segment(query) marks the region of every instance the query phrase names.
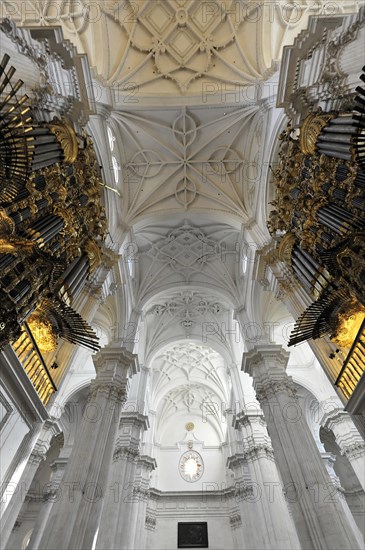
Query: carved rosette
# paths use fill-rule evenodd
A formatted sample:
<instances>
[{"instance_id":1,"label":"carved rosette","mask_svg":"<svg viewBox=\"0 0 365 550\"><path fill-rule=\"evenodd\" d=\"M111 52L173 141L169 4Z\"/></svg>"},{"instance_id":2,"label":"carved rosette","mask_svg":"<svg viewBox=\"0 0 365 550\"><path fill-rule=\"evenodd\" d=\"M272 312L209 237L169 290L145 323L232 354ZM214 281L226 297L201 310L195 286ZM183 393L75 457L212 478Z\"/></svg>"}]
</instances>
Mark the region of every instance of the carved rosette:
<instances>
[{"instance_id":1,"label":"carved rosette","mask_svg":"<svg viewBox=\"0 0 365 550\"><path fill-rule=\"evenodd\" d=\"M140 501L147 502L150 494L148 490L143 488L139 486L133 488L133 497L135 497L135 499Z\"/></svg>"}]
</instances>

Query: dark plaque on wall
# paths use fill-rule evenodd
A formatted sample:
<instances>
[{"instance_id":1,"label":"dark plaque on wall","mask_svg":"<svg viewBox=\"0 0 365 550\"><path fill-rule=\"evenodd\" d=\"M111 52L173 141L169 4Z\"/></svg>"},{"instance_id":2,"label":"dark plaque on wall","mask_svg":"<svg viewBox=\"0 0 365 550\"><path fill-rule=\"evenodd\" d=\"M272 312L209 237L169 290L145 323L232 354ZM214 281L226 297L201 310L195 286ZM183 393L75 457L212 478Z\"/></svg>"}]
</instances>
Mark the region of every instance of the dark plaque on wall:
<instances>
[{"instance_id":1,"label":"dark plaque on wall","mask_svg":"<svg viewBox=\"0 0 365 550\"><path fill-rule=\"evenodd\" d=\"M207 522L186 522L182 523L178 522L178 548L208 548L208 541Z\"/></svg>"}]
</instances>

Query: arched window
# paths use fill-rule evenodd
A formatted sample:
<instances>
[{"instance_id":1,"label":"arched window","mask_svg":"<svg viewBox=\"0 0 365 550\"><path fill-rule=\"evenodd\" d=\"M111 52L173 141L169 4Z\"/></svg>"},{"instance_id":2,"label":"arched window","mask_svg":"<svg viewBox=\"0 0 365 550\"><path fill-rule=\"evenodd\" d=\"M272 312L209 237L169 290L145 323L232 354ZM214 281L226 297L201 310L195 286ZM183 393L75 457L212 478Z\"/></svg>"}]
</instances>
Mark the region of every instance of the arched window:
<instances>
[{"instance_id":1,"label":"arched window","mask_svg":"<svg viewBox=\"0 0 365 550\"><path fill-rule=\"evenodd\" d=\"M110 150L113 151L114 149L114 144L116 139L110 127L107 127L107 131L109 144Z\"/></svg>"},{"instance_id":2,"label":"arched window","mask_svg":"<svg viewBox=\"0 0 365 550\"><path fill-rule=\"evenodd\" d=\"M116 158L113 154L112 159L112 166L114 175L115 183L117 184L119 180L119 172L120 168Z\"/></svg>"}]
</instances>

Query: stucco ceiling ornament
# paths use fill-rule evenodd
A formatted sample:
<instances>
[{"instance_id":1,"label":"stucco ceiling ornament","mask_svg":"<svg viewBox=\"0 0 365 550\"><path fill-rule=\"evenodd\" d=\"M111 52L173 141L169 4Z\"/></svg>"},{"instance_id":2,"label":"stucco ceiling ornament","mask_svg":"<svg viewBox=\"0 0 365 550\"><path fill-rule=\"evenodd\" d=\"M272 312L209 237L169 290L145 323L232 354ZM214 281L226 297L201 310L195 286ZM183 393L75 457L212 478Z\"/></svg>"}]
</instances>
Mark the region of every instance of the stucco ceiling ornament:
<instances>
[{"instance_id":1,"label":"stucco ceiling ornament","mask_svg":"<svg viewBox=\"0 0 365 550\"><path fill-rule=\"evenodd\" d=\"M152 2L138 17L138 21L143 30L150 34L149 39L152 45L149 50L153 53L155 65L159 74L172 80L176 83L181 93L186 93L192 81L207 73L211 67L214 51L224 48L234 40L234 31L226 18L224 3L212 1L209 11L206 4L199 2ZM139 51L144 51L145 47L144 43L136 33L133 38L133 44ZM220 33L216 32L219 25Z\"/></svg>"},{"instance_id":2,"label":"stucco ceiling ornament","mask_svg":"<svg viewBox=\"0 0 365 550\"><path fill-rule=\"evenodd\" d=\"M201 97L202 87L206 86L218 96L228 88L253 85L268 78L275 72L284 45L291 43L296 35L307 26L309 15L336 15L356 11L356 0L337 2L325 0L280 0L263 2L242 0L160 0L7 0L2 0L5 15L13 17L18 25L54 26L61 25L66 37L72 40L78 50L87 53L90 61L101 81L127 97L131 86L143 96L160 96L162 78L164 87L163 93L169 95L193 94Z\"/></svg>"},{"instance_id":3,"label":"stucco ceiling ornament","mask_svg":"<svg viewBox=\"0 0 365 550\"><path fill-rule=\"evenodd\" d=\"M194 412L199 415L208 411L213 417L220 418L220 404L217 394L201 384L196 383L177 387L172 390L163 398L162 402L163 402L160 414L160 422L178 411L186 410L189 414Z\"/></svg>"},{"instance_id":4,"label":"stucco ceiling ornament","mask_svg":"<svg viewBox=\"0 0 365 550\"><path fill-rule=\"evenodd\" d=\"M160 355L154 368L155 372L159 372L161 377L170 379L180 377L191 382L201 380L211 380L216 388L220 387L223 396L225 392L224 384L222 380L224 373L224 368L222 365L220 356L214 350L192 343L186 343L173 346ZM189 386L188 391L189 396L194 394L192 387Z\"/></svg>"},{"instance_id":5,"label":"stucco ceiling ornament","mask_svg":"<svg viewBox=\"0 0 365 550\"><path fill-rule=\"evenodd\" d=\"M213 299L210 299L194 291L186 291L178 293L171 301L156 305L149 311L156 316L160 316L165 313L174 318L179 318L183 322L188 319L195 323L197 319L204 317L209 313L216 315L225 310L224 306Z\"/></svg>"},{"instance_id":6,"label":"stucco ceiling ornament","mask_svg":"<svg viewBox=\"0 0 365 550\"><path fill-rule=\"evenodd\" d=\"M206 236L199 228L193 227L185 222L182 226L169 232L168 236L156 244L152 245L148 253L151 256L157 261L168 264L173 271L184 273L188 278L191 273L202 271L206 264L214 260L219 253L216 242Z\"/></svg>"},{"instance_id":7,"label":"stucco ceiling ornament","mask_svg":"<svg viewBox=\"0 0 365 550\"><path fill-rule=\"evenodd\" d=\"M197 228L186 220L175 228L169 230L169 224L149 226L133 235L139 249L135 257L138 262L139 281L136 290L137 299L142 303L147 296L160 295L162 288L171 288L170 293L162 299L158 298L151 303L149 297L148 313L153 306L159 306L154 312L162 314L167 306L173 314L174 303L181 290L188 290L185 285L193 285L189 288L199 295L203 293L201 303L193 301L193 310L198 313L198 307L210 318L215 323L214 317L224 311L220 306L223 302L226 306L228 296L237 301L240 290L235 276L240 258L239 248L240 238L239 232L225 224L209 223ZM170 316L157 323L153 321L153 316L149 315L155 328L151 328L150 337L159 341L166 338L166 327L172 327L175 332L178 325L171 322ZM216 293L217 288L222 292ZM181 330L177 330L181 337Z\"/></svg>"}]
</instances>

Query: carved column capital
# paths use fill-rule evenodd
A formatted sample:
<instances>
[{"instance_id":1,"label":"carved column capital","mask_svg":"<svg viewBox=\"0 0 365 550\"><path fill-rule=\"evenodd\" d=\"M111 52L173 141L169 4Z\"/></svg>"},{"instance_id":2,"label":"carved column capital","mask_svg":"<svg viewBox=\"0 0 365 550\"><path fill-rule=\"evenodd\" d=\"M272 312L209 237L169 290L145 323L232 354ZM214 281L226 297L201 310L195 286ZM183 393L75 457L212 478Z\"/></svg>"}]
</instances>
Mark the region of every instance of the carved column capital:
<instances>
[{"instance_id":1,"label":"carved column capital","mask_svg":"<svg viewBox=\"0 0 365 550\"><path fill-rule=\"evenodd\" d=\"M270 380L262 380L256 383L255 387L256 391L257 399L261 402L268 400L280 392L284 392L290 397L294 399L297 395L297 391L294 386L291 378L288 380L282 380L278 381Z\"/></svg>"},{"instance_id":2,"label":"carved column capital","mask_svg":"<svg viewBox=\"0 0 365 550\"><path fill-rule=\"evenodd\" d=\"M29 457L28 463L32 465L39 466L39 465L42 461L46 459L46 452L45 452L39 448L35 447Z\"/></svg>"},{"instance_id":3,"label":"carved column capital","mask_svg":"<svg viewBox=\"0 0 365 550\"><path fill-rule=\"evenodd\" d=\"M138 449L132 449L127 447L117 446L115 449L113 456L113 462L115 462L119 460L127 460L127 461L136 463L139 457L139 453Z\"/></svg>"},{"instance_id":4,"label":"carved column capital","mask_svg":"<svg viewBox=\"0 0 365 550\"><path fill-rule=\"evenodd\" d=\"M233 420L233 425L237 430L241 427L245 428L249 426L255 425L259 425L266 428L266 424L262 410L256 410L251 412L245 411L240 411L234 415Z\"/></svg>"},{"instance_id":5,"label":"carved column capital","mask_svg":"<svg viewBox=\"0 0 365 550\"><path fill-rule=\"evenodd\" d=\"M246 461L243 453L235 453L235 454L228 457L226 463L228 468L234 471L240 468L246 464Z\"/></svg>"},{"instance_id":6,"label":"carved column capital","mask_svg":"<svg viewBox=\"0 0 365 550\"><path fill-rule=\"evenodd\" d=\"M146 471L151 472L157 468L157 463L155 459L147 455L140 455L138 459L138 463L144 467Z\"/></svg>"},{"instance_id":7,"label":"carved column capital","mask_svg":"<svg viewBox=\"0 0 365 550\"><path fill-rule=\"evenodd\" d=\"M97 374L102 372L109 373L114 373L116 367L118 367L124 371L126 376L131 376L139 372L138 356L130 352L125 348L121 346L120 342L116 342L103 348L93 357L93 360Z\"/></svg>"},{"instance_id":8,"label":"carved column capital","mask_svg":"<svg viewBox=\"0 0 365 550\"><path fill-rule=\"evenodd\" d=\"M150 427L148 416L142 414L138 412L133 411L133 412L126 411L122 411L120 418L120 425L130 425L138 428L145 431Z\"/></svg>"},{"instance_id":9,"label":"carved column capital","mask_svg":"<svg viewBox=\"0 0 365 550\"><path fill-rule=\"evenodd\" d=\"M235 487L234 495L236 502L245 501L249 501L253 499L255 500L255 487L253 483L251 482L247 482L241 481L243 482L236 482Z\"/></svg>"},{"instance_id":10,"label":"carved column capital","mask_svg":"<svg viewBox=\"0 0 365 550\"><path fill-rule=\"evenodd\" d=\"M363 441L357 441L356 443L350 444L343 448L342 453L344 455L351 461L352 459L363 458L365 455L365 442Z\"/></svg>"},{"instance_id":11,"label":"carved column capital","mask_svg":"<svg viewBox=\"0 0 365 550\"><path fill-rule=\"evenodd\" d=\"M93 380L90 385L90 388L88 396L88 401L92 401L96 399L97 395L103 395L109 400L119 402L123 404L126 400L129 386L128 380L124 381L124 383L120 383L117 387L114 382L106 383L101 383L96 380Z\"/></svg>"},{"instance_id":12,"label":"carved column capital","mask_svg":"<svg viewBox=\"0 0 365 550\"><path fill-rule=\"evenodd\" d=\"M28 462L31 464L38 466L42 461L46 459L46 455L49 449L51 441L53 437L58 435L61 431L58 423L51 420L46 420L42 428L41 432L37 441L30 455Z\"/></svg>"},{"instance_id":13,"label":"carved column capital","mask_svg":"<svg viewBox=\"0 0 365 550\"><path fill-rule=\"evenodd\" d=\"M236 529L242 525L242 519L240 514L235 514L235 515L229 517L231 527L232 529Z\"/></svg>"},{"instance_id":14,"label":"carved column capital","mask_svg":"<svg viewBox=\"0 0 365 550\"><path fill-rule=\"evenodd\" d=\"M291 377L286 374L285 369L286 369L290 354L284 350L281 346L273 345L263 345L261 346L256 346L251 350L243 354L242 365L242 370L252 376L257 398L260 402L268 400L282 391L291 398L295 399L297 391Z\"/></svg>"},{"instance_id":15,"label":"carved column capital","mask_svg":"<svg viewBox=\"0 0 365 550\"><path fill-rule=\"evenodd\" d=\"M254 346L254 348L247 352L243 353L242 364L242 370L250 375L254 377L256 367L264 365L268 367L280 367L285 371L290 355L290 353L284 350L282 346L271 344Z\"/></svg>"},{"instance_id":16,"label":"carved column capital","mask_svg":"<svg viewBox=\"0 0 365 550\"><path fill-rule=\"evenodd\" d=\"M321 425L325 428L332 431L342 454L348 457L349 459L362 457L365 453L365 443L353 422L348 412L338 408L324 414L322 418Z\"/></svg>"},{"instance_id":17,"label":"carved column capital","mask_svg":"<svg viewBox=\"0 0 365 550\"><path fill-rule=\"evenodd\" d=\"M145 525L146 529L153 531L155 530L156 524L156 517L150 515L146 515L145 521Z\"/></svg>"},{"instance_id":18,"label":"carved column capital","mask_svg":"<svg viewBox=\"0 0 365 550\"><path fill-rule=\"evenodd\" d=\"M95 399L97 395L103 395L112 401L125 402L129 386L129 379L132 375L137 373L139 368L138 363L138 359L136 355L121 347L119 341L100 350L93 358L94 363L97 375L95 380L92 381L88 398L90 400Z\"/></svg>"}]
</instances>

